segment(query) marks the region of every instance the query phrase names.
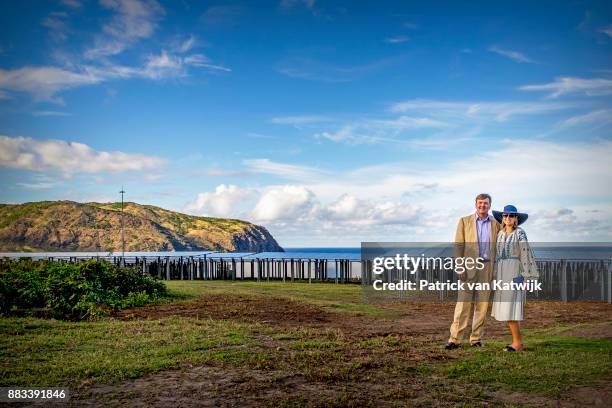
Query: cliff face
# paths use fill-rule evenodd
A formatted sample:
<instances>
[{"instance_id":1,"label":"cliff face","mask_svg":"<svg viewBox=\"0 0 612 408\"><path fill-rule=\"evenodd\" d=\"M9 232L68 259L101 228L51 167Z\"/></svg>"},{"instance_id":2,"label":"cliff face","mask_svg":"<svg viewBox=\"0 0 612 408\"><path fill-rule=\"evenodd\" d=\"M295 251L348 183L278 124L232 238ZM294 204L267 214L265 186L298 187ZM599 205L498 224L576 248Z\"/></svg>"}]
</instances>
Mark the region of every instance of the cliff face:
<instances>
[{"instance_id":1,"label":"cliff face","mask_svg":"<svg viewBox=\"0 0 612 408\"><path fill-rule=\"evenodd\" d=\"M121 216L119 203L79 203L68 201L48 201L14 205L0 204L0 251L93 251L108 252L121 250ZM180 251L185 250L250 251L283 251L268 231L263 227L239 220L192 216L167 210L157 207L132 203L125 203L123 216L126 251Z\"/></svg>"}]
</instances>

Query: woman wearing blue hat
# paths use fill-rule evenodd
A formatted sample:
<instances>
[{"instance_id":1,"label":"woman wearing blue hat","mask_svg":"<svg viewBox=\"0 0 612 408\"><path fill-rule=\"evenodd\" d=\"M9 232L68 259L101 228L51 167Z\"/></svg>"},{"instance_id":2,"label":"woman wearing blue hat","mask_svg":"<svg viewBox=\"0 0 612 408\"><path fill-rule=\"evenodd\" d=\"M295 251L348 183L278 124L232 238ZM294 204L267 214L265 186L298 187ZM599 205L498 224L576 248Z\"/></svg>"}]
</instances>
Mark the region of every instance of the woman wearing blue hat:
<instances>
[{"instance_id":1,"label":"woman wearing blue hat","mask_svg":"<svg viewBox=\"0 0 612 408\"><path fill-rule=\"evenodd\" d=\"M528 214L518 212L517 208L512 205L506 205L502 211L493 211L494 218L502 224L502 230L498 233L496 248L495 279L504 287L513 283L519 284L529 279L537 279L539 275L532 251L529 245L525 231L519 226L527 220ZM526 297L526 289L512 289L510 290L496 290L493 298L492 315L497 321L507 321L512 335L512 343L504 347L503 351L522 351L524 347L522 341L519 322L523 320L523 309Z\"/></svg>"}]
</instances>

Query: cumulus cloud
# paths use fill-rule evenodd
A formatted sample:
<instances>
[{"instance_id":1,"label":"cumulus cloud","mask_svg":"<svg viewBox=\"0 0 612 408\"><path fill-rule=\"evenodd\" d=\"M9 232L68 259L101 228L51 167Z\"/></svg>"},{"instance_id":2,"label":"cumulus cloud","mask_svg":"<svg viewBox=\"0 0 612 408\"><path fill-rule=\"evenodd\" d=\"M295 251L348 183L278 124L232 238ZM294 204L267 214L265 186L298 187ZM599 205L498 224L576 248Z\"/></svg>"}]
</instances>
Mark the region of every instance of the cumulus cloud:
<instances>
[{"instance_id":1,"label":"cumulus cloud","mask_svg":"<svg viewBox=\"0 0 612 408\"><path fill-rule=\"evenodd\" d=\"M557 77L554 82L543 84L535 84L522 86L518 89L525 91L534 91L549 92L548 97L555 98L567 94L583 94L589 96L603 96L612 94L612 79L598 78L588 79L572 77Z\"/></svg>"},{"instance_id":2,"label":"cumulus cloud","mask_svg":"<svg viewBox=\"0 0 612 408\"><path fill-rule=\"evenodd\" d=\"M472 211L473 196L483 191L493 194L494 208L499 208L510 202L533 214L548 211L551 203L561 203L566 210L553 214L549 221L534 215L530 229L535 240L565 241L577 238L571 230L552 233L550 227L556 218L569 221L573 216L566 209L574 211L576 231L581 230L581 239L611 239L611 233L598 227L589 232L587 226L595 216L585 210L598 209L600 221L612 215L612 207L608 204L612 198L612 176L609 171L608 158L612 156L612 142L604 141L588 143L564 143L530 140L500 140L498 144L474 152L473 156L459 157L449 161L441 168L434 159L429 167L420 167L418 171L409 162L388 163L335 173L333 177L322 176L299 184L302 194L289 200L301 209L299 219L291 225L282 219L282 211L270 212L276 214L279 218L268 215L263 222L282 237L298 233L324 240L333 234L344 242L367 233L371 239L384 239L385 234L399 240L424 239L445 241L451 237L457 218ZM587 196L592 204L583 211L576 210L576 204L584 201ZM284 195L276 188L275 199L283 200ZM301 231L293 230L299 223ZM313 195L304 194L304 189Z\"/></svg>"},{"instance_id":3,"label":"cumulus cloud","mask_svg":"<svg viewBox=\"0 0 612 408\"><path fill-rule=\"evenodd\" d=\"M611 220L612 214L611 208L606 208L602 211L598 210L594 211L583 205L579 205L574 208L560 207L562 208L540 209L530 214L530 230L545 231L548 239L555 241L567 241L571 240L577 242L591 241L595 238L600 241L608 241L612 235L612 224Z\"/></svg>"},{"instance_id":4,"label":"cumulus cloud","mask_svg":"<svg viewBox=\"0 0 612 408\"><path fill-rule=\"evenodd\" d=\"M315 210L316 204L315 197L313 193L303 186L295 185L284 185L286 186L274 187L269 189L261 195L252 213L255 219L266 222L273 221L297 221L306 217L310 219L311 212Z\"/></svg>"},{"instance_id":5,"label":"cumulus cloud","mask_svg":"<svg viewBox=\"0 0 612 408\"><path fill-rule=\"evenodd\" d=\"M133 154L117 151L112 152L98 151L85 144L60 140L36 140L30 137L18 137L0 136L0 167L38 171L57 170L67 177L79 172L87 173L110 172L140 171L158 168L166 163L163 159L156 157L139 154Z\"/></svg>"},{"instance_id":6,"label":"cumulus cloud","mask_svg":"<svg viewBox=\"0 0 612 408\"><path fill-rule=\"evenodd\" d=\"M230 217L239 217L244 214L240 208L244 202L254 198L257 193L256 190L248 188L240 188L234 185L228 185L222 184L217 186L214 192L203 192L198 194L195 200L186 206L186 210L192 213L209 216Z\"/></svg>"},{"instance_id":7,"label":"cumulus cloud","mask_svg":"<svg viewBox=\"0 0 612 408\"><path fill-rule=\"evenodd\" d=\"M411 225L418 223L418 217L424 215L420 207L409 204L401 200L385 200L377 201L364 199L360 199L351 195L345 194L324 208L323 213L326 220L344 225L359 226L369 226L395 224Z\"/></svg>"},{"instance_id":8,"label":"cumulus cloud","mask_svg":"<svg viewBox=\"0 0 612 408\"><path fill-rule=\"evenodd\" d=\"M362 199L353 195L343 194L330 202L322 203L319 197L306 185L292 184L269 186L261 190L250 188L242 188L232 185L227 186L223 184L216 187L215 191L199 193L194 201L185 206L188 212L206 215L241 218L246 218L276 228L294 228L298 226L307 231L316 227L331 230L335 228L370 228L387 225L417 225L424 213L419 206L411 205L401 198L394 200L384 200Z\"/></svg>"},{"instance_id":9,"label":"cumulus cloud","mask_svg":"<svg viewBox=\"0 0 612 408\"><path fill-rule=\"evenodd\" d=\"M293 169L290 164L261 159L253 163L269 174L288 169L285 173L294 177L289 184L259 186L255 188L221 186L211 192L200 193L200 204L193 207L204 211L198 213L247 219L265 225L284 245L301 244L357 245L360 240L415 241L447 241L452 239L457 219L473 211L473 201L476 193L487 192L493 195L493 209L499 209L510 202L531 215L527 228L533 241L576 241L612 239L612 175L609 171L609 159L612 155L612 142L605 140L575 143L527 139L499 140L496 144L474 149L471 154L447 158L444 166L433 156L430 163L416 167L409 161L386 163L343 171L319 170L302 174L303 169ZM224 204L213 207L215 198Z\"/></svg>"}]
</instances>

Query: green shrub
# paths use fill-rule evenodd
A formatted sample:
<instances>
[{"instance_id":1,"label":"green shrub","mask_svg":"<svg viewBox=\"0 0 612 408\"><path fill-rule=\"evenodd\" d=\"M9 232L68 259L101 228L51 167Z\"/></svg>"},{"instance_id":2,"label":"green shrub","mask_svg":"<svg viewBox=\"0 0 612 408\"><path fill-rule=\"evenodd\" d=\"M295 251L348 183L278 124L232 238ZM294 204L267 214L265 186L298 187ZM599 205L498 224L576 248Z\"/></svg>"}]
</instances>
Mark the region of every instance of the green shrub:
<instances>
[{"instance_id":1,"label":"green shrub","mask_svg":"<svg viewBox=\"0 0 612 408\"><path fill-rule=\"evenodd\" d=\"M154 302L167 296L167 290L164 284L149 276L143 275L138 269L130 267L119 267L103 260L91 260L77 264L48 261L35 261L24 259L20 260L0 260L0 314L7 315L17 312L42 309L55 318L74 320L93 319L105 315L108 311L143 305Z\"/></svg>"}]
</instances>

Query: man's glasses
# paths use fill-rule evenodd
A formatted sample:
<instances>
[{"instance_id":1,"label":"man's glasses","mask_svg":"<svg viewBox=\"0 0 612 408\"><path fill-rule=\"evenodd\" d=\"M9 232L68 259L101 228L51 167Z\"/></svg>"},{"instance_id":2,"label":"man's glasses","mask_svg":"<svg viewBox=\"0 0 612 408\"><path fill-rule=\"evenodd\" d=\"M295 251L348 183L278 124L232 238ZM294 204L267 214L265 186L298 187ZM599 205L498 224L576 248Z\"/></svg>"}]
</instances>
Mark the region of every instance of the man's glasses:
<instances>
[{"instance_id":1,"label":"man's glasses","mask_svg":"<svg viewBox=\"0 0 612 408\"><path fill-rule=\"evenodd\" d=\"M514 214L502 214L502 217L514 218L518 215Z\"/></svg>"}]
</instances>

